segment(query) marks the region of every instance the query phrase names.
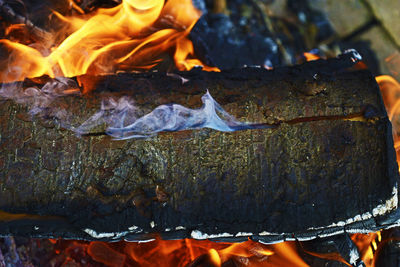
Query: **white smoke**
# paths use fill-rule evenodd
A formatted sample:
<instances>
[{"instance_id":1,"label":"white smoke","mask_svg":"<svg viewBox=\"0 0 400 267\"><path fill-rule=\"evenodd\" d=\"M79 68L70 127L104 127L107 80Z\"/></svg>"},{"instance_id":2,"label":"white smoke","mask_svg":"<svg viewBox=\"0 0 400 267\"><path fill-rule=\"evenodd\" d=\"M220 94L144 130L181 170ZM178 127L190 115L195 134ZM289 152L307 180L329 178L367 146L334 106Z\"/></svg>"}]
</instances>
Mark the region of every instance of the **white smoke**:
<instances>
[{"instance_id":1,"label":"white smoke","mask_svg":"<svg viewBox=\"0 0 400 267\"><path fill-rule=\"evenodd\" d=\"M31 115L44 117L53 120L64 128L70 129L78 135L90 134L94 129L100 125L106 125L106 133L116 139L144 138L153 136L162 131L177 131L193 129L210 128L215 130L228 132L238 130L256 128L250 124L240 122L226 111L216 102L208 91L202 97L203 107L196 109L192 109L176 104L160 105L149 113L143 116L138 116L142 112L134 105L134 101L128 97L121 97L117 99L109 97L102 100L100 109L79 125L74 125L70 122L78 114L72 114L67 107L63 107L59 105L61 98L65 97L70 94L81 94L74 80L66 78L56 78L46 83L42 88L34 87L23 88L21 83L17 83L3 84L0 90L0 97L13 100L18 103L27 106ZM82 116L83 112L78 116Z\"/></svg>"},{"instance_id":2,"label":"white smoke","mask_svg":"<svg viewBox=\"0 0 400 267\"><path fill-rule=\"evenodd\" d=\"M42 88L34 87L23 88L23 84L21 82L17 82L2 84L0 91L0 97L11 100L28 107L30 115L35 116L33 115L54 118L60 121L67 121L68 113L66 109L55 105L55 99L71 94L80 94L77 84L71 79L60 77L61 78L56 78L46 83Z\"/></svg>"},{"instance_id":3,"label":"white smoke","mask_svg":"<svg viewBox=\"0 0 400 267\"><path fill-rule=\"evenodd\" d=\"M152 136L162 131L178 131L191 129L210 128L215 130L228 132L243 129L248 129L252 126L238 121L221 107L212 97L208 91L202 97L203 106L198 109L192 109L176 104L162 105L156 108L151 112L135 120L132 124L126 126L121 122L119 122L120 125L107 127L107 133L117 139L142 138Z\"/></svg>"},{"instance_id":4,"label":"white smoke","mask_svg":"<svg viewBox=\"0 0 400 267\"><path fill-rule=\"evenodd\" d=\"M122 98L116 99L110 97L102 100L101 106L99 111L98 111L78 127L73 129L78 135L88 134L93 129L99 125L104 124L108 126L118 127L123 128L125 124L129 124L136 120L138 110L134 104L133 100L128 97L124 96Z\"/></svg>"}]
</instances>

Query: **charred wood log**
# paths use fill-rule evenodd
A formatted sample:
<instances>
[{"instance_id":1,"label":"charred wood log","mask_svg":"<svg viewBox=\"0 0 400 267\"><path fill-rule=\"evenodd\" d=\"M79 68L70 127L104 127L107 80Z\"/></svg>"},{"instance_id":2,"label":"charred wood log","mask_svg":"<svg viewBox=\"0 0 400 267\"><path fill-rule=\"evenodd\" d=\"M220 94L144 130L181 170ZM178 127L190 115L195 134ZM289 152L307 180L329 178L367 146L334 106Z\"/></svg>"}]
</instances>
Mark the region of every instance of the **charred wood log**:
<instances>
[{"instance_id":1,"label":"charred wood log","mask_svg":"<svg viewBox=\"0 0 400 267\"><path fill-rule=\"evenodd\" d=\"M16 13L7 2L8 1L0 0L0 14L7 22L14 23L25 24L31 32L33 36L42 41L45 40L49 40L50 38L50 33L43 29L35 25L26 17L24 17Z\"/></svg>"},{"instance_id":2,"label":"charred wood log","mask_svg":"<svg viewBox=\"0 0 400 267\"><path fill-rule=\"evenodd\" d=\"M249 68L216 73L193 71L170 76L160 73L132 74L98 77L92 86L97 90L85 96L70 95L57 98L46 109L46 117L27 115L30 108L6 99L1 100L0 111L0 210L0 235L21 235L51 237L119 239L123 237L132 240L151 238L152 233L160 233L163 238L195 238L244 239L248 236L265 242L297 238L301 240L340 233L375 230L391 226L396 220L398 173L389 121L375 80L368 71L320 73L322 62L297 67L269 70ZM116 140L104 134L107 125L99 125L80 137L60 124L54 107L65 108L71 115L69 125L80 125L98 110L102 99L109 97L131 96L139 113L144 116L160 105L174 103L191 108L201 108L201 98L207 89L224 110L240 121L256 124L252 129L224 132L208 129L162 132L155 136L143 139ZM79 82L87 86L95 77L78 77ZM39 81L18 83L25 88ZM318 77L310 74L320 71Z\"/></svg>"}]
</instances>

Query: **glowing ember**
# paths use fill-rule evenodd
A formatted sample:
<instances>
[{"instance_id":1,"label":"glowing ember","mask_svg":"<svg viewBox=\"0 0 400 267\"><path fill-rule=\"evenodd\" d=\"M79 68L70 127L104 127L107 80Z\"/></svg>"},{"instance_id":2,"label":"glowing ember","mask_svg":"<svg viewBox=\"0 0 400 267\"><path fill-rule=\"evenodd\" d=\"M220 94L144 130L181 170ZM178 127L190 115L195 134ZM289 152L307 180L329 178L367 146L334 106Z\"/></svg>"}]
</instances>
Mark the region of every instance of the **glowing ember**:
<instances>
[{"instance_id":1,"label":"glowing ember","mask_svg":"<svg viewBox=\"0 0 400 267\"><path fill-rule=\"evenodd\" d=\"M149 0L145 1L125 0L115 8L99 9L93 14L85 14L73 17L65 17L57 12L53 13L67 25L63 32L59 32L51 36L52 40L47 40L37 43L28 45L6 39L0 40L0 45L10 53L8 64L0 72L0 82L8 82L45 75L70 77L85 74L100 74L113 73L120 71L145 70L150 69L168 57L168 54L172 54L176 67L180 70L189 70L195 66L202 66L205 71L218 71L218 69L204 65L201 61L195 58L192 42L188 39L188 35L201 14L192 4L192 0L171 0L166 3L162 0ZM9 27L8 32L21 28L21 24ZM67 36L60 44L54 40L63 35ZM76 5L71 1L72 6L77 9Z\"/></svg>"},{"instance_id":2,"label":"glowing ember","mask_svg":"<svg viewBox=\"0 0 400 267\"><path fill-rule=\"evenodd\" d=\"M305 57L306 61L312 61L320 59L320 57L316 54L309 52L304 52L303 55Z\"/></svg>"}]
</instances>

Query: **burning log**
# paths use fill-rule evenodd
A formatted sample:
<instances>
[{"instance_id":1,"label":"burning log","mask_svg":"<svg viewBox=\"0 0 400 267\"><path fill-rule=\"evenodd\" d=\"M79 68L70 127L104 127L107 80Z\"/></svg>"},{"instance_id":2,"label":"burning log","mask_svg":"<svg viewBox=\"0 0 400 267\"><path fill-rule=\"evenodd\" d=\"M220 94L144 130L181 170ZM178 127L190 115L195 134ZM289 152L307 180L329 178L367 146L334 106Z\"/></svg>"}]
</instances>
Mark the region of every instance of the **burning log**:
<instances>
[{"instance_id":1,"label":"burning log","mask_svg":"<svg viewBox=\"0 0 400 267\"><path fill-rule=\"evenodd\" d=\"M50 33L46 31L35 25L26 17L24 17L18 14L8 5L6 1L2 0L0 0L0 15L7 21L18 24L25 24L30 30L33 36L42 41L50 39L49 38Z\"/></svg>"},{"instance_id":2,"label":"burning log","mask_svg":"<svg viewBox=\"0 0 400 267\"><path fill-rule=\"evenodd\" d=\"M201 239L240 240L248 237L265 242L295 239L304 240L347 232L373 231L391 226L396 222L398 169L395 158L390 126L375 79L366 71L328 73L330 63L321 60L294 67L281 68L270 71L258 68L248 68L216 73L209 73L196 70L167 75L161 73L121 74L101 77L83 76L76 78L85 88L94 87L95 91L83 97L71 94L53 98L47 105L38 104L31 98L47 95L49 84L57 88L57 81L51 80L40 90L31 87L40 80L3 85L3 93L21 85L26 105L5 99L1 100L0 111L1 154L0 159L0 235L18 235L108 240L124 238L130 240L151 239L156 232L166 239L191 237ZM135 100L133 105L126 101L127 96ZM201 126L222 130L197 129ZM125 139L132 136L148 138ZM40 115L31 117L29 111Z\"/></svg>"}]
</instances>

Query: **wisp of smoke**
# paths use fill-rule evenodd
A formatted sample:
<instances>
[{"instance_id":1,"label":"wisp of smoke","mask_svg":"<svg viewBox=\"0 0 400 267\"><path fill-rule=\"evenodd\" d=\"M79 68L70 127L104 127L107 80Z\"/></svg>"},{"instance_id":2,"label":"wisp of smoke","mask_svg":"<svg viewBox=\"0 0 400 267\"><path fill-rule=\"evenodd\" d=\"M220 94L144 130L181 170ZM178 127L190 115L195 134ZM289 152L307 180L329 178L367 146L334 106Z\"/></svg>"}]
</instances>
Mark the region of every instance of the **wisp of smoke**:
<instances>
[{"instance_id":1,"label":"wisp of smoke","mask_svg":"<svg viewBox=\"0 0 400 267\"><path fill-rule=\"evenodd\" d=\"M59 120L65 128L69 128L67 123L68 119L68 111L54 104L56 99L67 95L68 94L81 94L75 82L71 79L60 77L48 82L41 88L33 87L23 88L21 82L17 82L2 84L0 91L0 96L6 99L10 99L29 108L29 114Z\"/></svg>"},{"instance_id":2,"label":"wisp of smoke","mask_svg":"<svg viewBox=\"0 0 400 267\"><path fill-rule=\"evenodd\" d=\"M72 93L79 94L76 83L72 79L64 78L57 78L46 83L42 88L32 87L22 89L22 83L17 83L3 84L0 90L0 97L13 100L28 107L31 115L39 116L53 120L62 127L73 131L79 136L88 134L96 127L103 124L107 127L106 133L118 140L134 138L144 138L153 136L162 131L177 131L193 129L209 128L221 131L229 132L239 130L252 129L257 127L253 124L249 124L240 122L226 111L216 102L208 91L202 97L203 107L196 109L192 109L176 104L160 105L151 112L143 116L139 117L140 110L134 104L133 100L127 97L122 97L118 99L110 98L103 99L100 109L92 115L80 125L72 125L70 121L72 117L77 115L72 113L66 108L62 108L57 103L57 99Z\"/></svg>"},{"instance_id":3,"label":"wisp of smoke","mask_svg":"<svg viewBox=\"0 0 400 267\"><path fill-rule=\"evenodd\" d=\"M125 125L130 123L136 120L136 114L138 110L134 104L132 99L128 97L124 96L116 100L116 99L110 97L102 100L101 106L99 111L98 111L78 127L73 129L78 135L88 134L93 129L99 125L104 124L108 126L118 127L122 128Z\"/></svg>"},{"instance_id":4,"label":"wisp of smoke","mask_svg":"<svg viewBox=\"0 0 400 267\"><path fill-rule=\"evenodd\" d=\"M253 128L249 124L240 122L224 110L212 97L208 91L202 97L203 106L198 109L192 109L176 104L162 105L156 108L151 112L139 118L129 125L125 126L116 126L108 127L107 133L117 139L142 138L152 136L162 131L178 131L191 129L210 128L215 130L228 132L233 131Z\"/></svg>"}]
</instances>

